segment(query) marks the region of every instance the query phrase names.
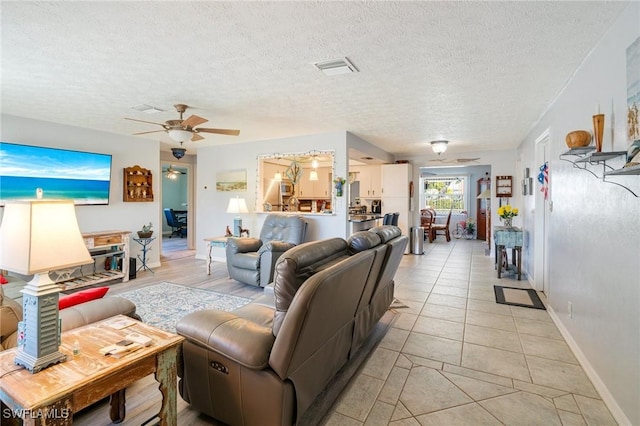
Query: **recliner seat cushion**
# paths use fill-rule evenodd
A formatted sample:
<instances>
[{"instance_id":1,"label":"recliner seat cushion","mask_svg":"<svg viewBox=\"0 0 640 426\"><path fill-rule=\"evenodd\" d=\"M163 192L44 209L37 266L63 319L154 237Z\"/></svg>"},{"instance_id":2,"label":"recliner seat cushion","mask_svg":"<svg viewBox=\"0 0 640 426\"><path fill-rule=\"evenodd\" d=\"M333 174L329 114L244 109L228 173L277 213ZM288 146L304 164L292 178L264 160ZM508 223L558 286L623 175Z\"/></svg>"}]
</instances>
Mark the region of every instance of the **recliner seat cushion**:
<instances>
[{"instance_id":1,"label":"recliner seat cushion","mask_svg":"<svg viewBox=\"0 0 640 426\"><path fill-rule=\"evenodd\" d=\"M250 269L255 270L259 269L260 259L257 252L250 252L248 253L236 253L232 258L228 260L233 266L244 269Z\"/></svg>"}]
</instances>

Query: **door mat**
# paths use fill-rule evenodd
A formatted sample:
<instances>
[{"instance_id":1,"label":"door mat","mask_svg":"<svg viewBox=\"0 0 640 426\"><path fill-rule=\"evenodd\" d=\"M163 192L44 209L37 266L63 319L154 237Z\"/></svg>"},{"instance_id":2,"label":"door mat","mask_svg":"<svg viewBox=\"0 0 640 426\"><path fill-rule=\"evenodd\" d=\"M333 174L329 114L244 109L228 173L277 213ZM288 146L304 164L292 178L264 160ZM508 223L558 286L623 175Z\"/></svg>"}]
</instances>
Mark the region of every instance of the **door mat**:
<instances>
[{"instance_id":1,"label":"door mat","mask_svg":"<svg viewBox=\"0 0 640 426\"><path fill-rule=\"evenodd\" d=\"M497 303L502 304L524 307L538 309L547 310L534 289L525 289L509 287L497 286L494 285L495 298Z\"/></svg>"}]
</instances>

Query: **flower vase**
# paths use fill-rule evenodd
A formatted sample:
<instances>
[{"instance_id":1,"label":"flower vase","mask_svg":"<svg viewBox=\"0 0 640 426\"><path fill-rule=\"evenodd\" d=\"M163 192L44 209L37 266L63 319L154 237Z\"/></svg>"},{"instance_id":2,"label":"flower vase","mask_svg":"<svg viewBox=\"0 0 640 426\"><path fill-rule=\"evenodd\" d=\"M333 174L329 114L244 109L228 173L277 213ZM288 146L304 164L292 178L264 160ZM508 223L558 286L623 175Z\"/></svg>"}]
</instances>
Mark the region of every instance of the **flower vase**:
<instances>
[{"instance_id":1,"label":"flower vase","mask_svg":"<svg viewBox=\"0 0 640 426\"><path fill-rule=\"evenodd\" d=\"M509 229L512 228L512 218L504 218L504 226Z\"/></svg>"}]
</instances>

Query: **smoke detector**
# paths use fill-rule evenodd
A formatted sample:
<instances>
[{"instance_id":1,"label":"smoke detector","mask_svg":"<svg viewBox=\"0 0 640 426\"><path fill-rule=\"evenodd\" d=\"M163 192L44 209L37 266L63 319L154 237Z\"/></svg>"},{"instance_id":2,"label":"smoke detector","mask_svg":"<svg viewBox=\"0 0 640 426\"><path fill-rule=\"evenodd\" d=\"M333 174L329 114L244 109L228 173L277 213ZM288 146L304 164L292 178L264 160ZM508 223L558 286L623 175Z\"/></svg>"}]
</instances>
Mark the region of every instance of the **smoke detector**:
<instances>
[{"instance_id":1,"label":"smoke detector","mask_svg":"<svg viewBox=\"0 0 640 426\"><path fill-rule=\"evenodd\" d=\"M322 71L325 75L329 76L352 73L359 72L357 68L346 58L337 59L315 63L314 65L318 70Z\"/></svg>"}]
</instances>

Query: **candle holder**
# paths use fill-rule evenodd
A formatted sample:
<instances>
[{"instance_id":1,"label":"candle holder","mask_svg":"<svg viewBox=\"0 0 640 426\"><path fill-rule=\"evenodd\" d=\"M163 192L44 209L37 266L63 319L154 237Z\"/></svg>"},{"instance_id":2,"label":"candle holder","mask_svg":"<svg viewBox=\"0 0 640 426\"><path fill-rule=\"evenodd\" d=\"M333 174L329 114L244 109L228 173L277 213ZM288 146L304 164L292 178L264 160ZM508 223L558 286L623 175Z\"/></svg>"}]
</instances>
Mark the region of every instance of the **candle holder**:
<instances>
[{"instance_id":1,"label":"candle holder","mask_svg":"<svg viewBox=\"0 0 640 426\"><path fill-rule=\"evenodd\" d=\"M593 114L594 136L595 144L596 148L596 152L601 152L602 150L603 137L604 127L604 114L598 114L594 115Z\"/></svg>"}]
</instances>

